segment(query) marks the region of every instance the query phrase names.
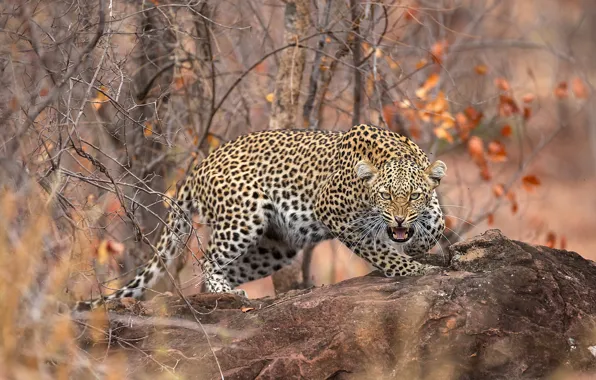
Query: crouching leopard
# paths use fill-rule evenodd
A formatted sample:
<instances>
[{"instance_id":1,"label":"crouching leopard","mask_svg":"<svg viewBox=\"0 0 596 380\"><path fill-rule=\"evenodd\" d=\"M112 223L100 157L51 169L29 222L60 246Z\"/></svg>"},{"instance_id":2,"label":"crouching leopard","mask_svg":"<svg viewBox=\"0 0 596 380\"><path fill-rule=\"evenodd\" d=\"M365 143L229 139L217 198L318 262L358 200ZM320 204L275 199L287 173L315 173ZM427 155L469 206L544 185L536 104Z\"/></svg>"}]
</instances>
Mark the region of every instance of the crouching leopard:
<instances>
[{"instance_id":1,"label":"crouching leopard","mask_svg":"<svg viewBox=\"0 0 596 380\"><path fill-rule=\"evenodd\" d=\"M79 303L78 309L94 308L107 299L130 297L139 298L161 278L192 231L191 214L198 213L211 228L210 240L201 263L207 288L211 292L244 292L233 288L243 283L267 276L291 262L299 250L327 239L337 238L355 253L389 276L419 275L434 272L437 268L419 263L412 258L428 252L438 241L444 229L444 220L435 190L446 173L446 165L438 160L431 164L423 151L413 142L401 135L369 125L358 125L345 132L331 132L304 130L263 131L242 136L220 147L193 169L181 188L156 248L156 254L127 285L105 298Z\"/></svg>"}]
</instances>

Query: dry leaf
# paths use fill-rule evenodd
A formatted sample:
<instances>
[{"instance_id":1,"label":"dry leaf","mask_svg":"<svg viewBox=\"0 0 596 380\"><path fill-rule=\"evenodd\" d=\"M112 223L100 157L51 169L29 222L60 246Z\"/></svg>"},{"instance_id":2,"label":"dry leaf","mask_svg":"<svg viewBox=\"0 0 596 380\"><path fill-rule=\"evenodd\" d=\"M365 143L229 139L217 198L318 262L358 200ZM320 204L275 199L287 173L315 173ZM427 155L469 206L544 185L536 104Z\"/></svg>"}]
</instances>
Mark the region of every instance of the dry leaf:
<instances>
[{"instance_id":1,"label":"dry leaf","mask_svg":"<svg viewBox=\"0 0 596 380\"><path fill-rule=\"evenodd\" d=\"M484 162L484 143L480 138L476 136L472 136L468 141L468 151L470 155L474 160L479 165Z\"/></svg>"},{"instance_id":2,"label":"dry leaf","mask_svg":"<svg viewBox=\"0 0 596 380\"><path fill-rule=\"evenodd\" d=\"M486 65L482 64L475 66L474 71L479 75L484 75L488 72L488 68Z\"/></svg>"},{"instance_id":3,"label":"dry leaf","mask_svg":"<svg viewBox=\"0 0 596 380\"><path fill-rule=\"evenodd\" d=\"M512 134L512 127L509 125L505 125L501 130L501 135L504 137L510 137Z\"/></svg>"},{"instance_id":4,"label":"dry leaf","mask_svg":"<svg viewBox=\"0 0 596 380\"><path fill-rule=\"evenodd\" d=\"M415 66L417 68L415 69L420 69L427 65L428 61L425 59L421 59L423 60L418 61Z\"/></svg>"},{"instance_id":5,"label":"dry leaf","mask_svg":"<svg viewBox=\"0 0 596 380\"><path fill-rule=\"evenodd\" d=\"M490 226L494 225L494 215L491 213L487 215L487 222L488 226Z\"/></svg>"},{"instance_id":6,"label":"dry leaf","mask_svg":"<svg viewBox=\"0 0 596 380\"><path fill-rule=\"evenodd\" d=\"M274 93L270 93L266 95L266 98L267 102L272 103L274 99Z\"/></svg>"},{"instance_id":7,"label":"dry leaf","mask_svg":"<svg viewBox=\"0 0 596 380\"><path fill-rule=\"evenodd\" d=\"M221 145L221 141L217 137L210 133L209 133L206 138L206 141L209 147L209 153L213 152L214 151Z\"/></svg>"},{"instance_id":8,"label":"dry leaf","mask_svg":"<svg viewBox=\"0 0 596 380\"><path fill-rule=\"evenodd\" d=\"M146 122L145 124L145 128L143 129L143 133L145 137L149 137L150 136L153 134L153 127L151 123L150 122Z\"/></svg>"},{"instance_id":9,"label":"dry leaf","mask_svg":"<svg viewBox=\"0 0 596 380\"><path fill-rule=\"evenodd\" d=\"M526 191L530 192L534 191L535 188L541 185L541 181L534 175L527 175L522 178L522 183L523 187Z\"/></svg>"},{"instance_id":10,"label":"dry leaf","mask_svg":"<svg viewBox=\"0 0 596 380\"><path fill-rule=\"evenodd\" d=\"M498 198L504 195L504 186L501 184L497 184L493 186L493 191L494 195Z\"/></svg>"},{"instance_id":11,"label":"dry leaf","mask_svg":"<svg viewBox=\"0 0 596 380\"><path fill-rule=\"evenodd\" d=\"M560 82L557 86L554 91L554 94L557 98L562 99L567 97L568 95L568 90L567 83L565 82Z\"/></svg>"},{"instance_id":12,"label":"dry leaf","mask_svg":"<svg viewBox=\"0 0 596 380\"><path fill-rule=\"evenodd\" d=\"M496 162L503 162L507 160L507 155L504 144L498 141L491 141L488 145L488 156L491 161Z\"/></svg>"},{"instance_id":13,"label":"dry leaf","mask_svg":"<svg viewBox=\"0 0 596 380\"><path fill-rule=\"evenodd\" d=\"M40 88L39 95L40 97L44 97L48 95L49 91L47 88L42 88L41 90Z\"/></svg>"},{"instance_id":14,"label":"dry leaf","mask_svg":"<svg viewBox=\"0 0 596 380\"><path fill-rule=\"evenodd\" d=\"M123 253L125 246L121 243L110 240L102 240L99 245L96 252L97 260L99 264L103 264L107 263L110 257L115 255L119 255Z\"/></svg>"},{"instance_id":15,"label":"dry leaf","mask_svg":"<svg viewBox=\"0 0 596 380\"><path fill-rule=\"evenodd\" d=\"M104 102L106 102L109 98L103 93L107 92L107 88L101 85L100 90L102 91L97 91L97 93L95 97L91 100L91 106L97 111L102 107Z\"/></svg>"},{"instance_id":16,"label":"dry leaf","mask_svg":"<svg viewBox=\"0 0 596 380\"><path fill-rule=\"evenodd\" d=\"M435 128L434 131L435 134L438 138L443 139L449 142L449 143L453 143L454 141L453 136L448 132L444 129L440 128Z\"/></svg>"},{"instance_id":17,"label":"dry leaf","mask_svg":"<svg viewBox=\"0 0 596 380\"><path fill-rule=\"evenodd\" d=\"M241 312L245 313L251 311L256 309L254 307L250 307L242 306L240 310L241 310Z\"/></svg>"},{"instance_id":18,"label":"dry leaf","mask_svg":"<svg viewBox=\"0 0 596 380\"><path fill-rule=\"evenodd\" d=\"M531 108L527 107L524 107L523 110L523 117L524 121L526 121L530 118L532 113L531 112Z\"/></svg>"},{"instance_id":19,"label":"dry leaf","mask_svg":"<svg viewBox=\"0 0 596 380\"><path fill-rule=\"evenodd\" d=\"M492 176L488 167L488 165L484 164L483 163L480 174L482 179L486 181L490 181L492 178Z\"/></svg>"},{"instance_id":20,"label":"dry leaf","mask_svg":"<svg viewBox=\"0 0 596 380\"><path fill-rule=\"evenodd\" d=\"M551 231L547 233L546 242L546 244L545 245L550 248L554 248L556 243L556 234L552 231Z\"/></svg>"},{"instance_id":21,"label":"dry leaf","mask_svg":"<svg viewBox=\"0 0 596 380\"><path fill-rule=\"evenodd\" d=\"M522 97L522 101L525 103L530 103L535 100L535 95L531 93L528 93Z\"/></svg>"},{"instance_id":22,"label":"dry leaf","mask_svg":"<svg viewBox=\"0 0 596 380\"><path fill-rule=\"evenodd\" d=\"M510 90L510 86L508 82L505 78L499 77L497 78L495 78L494 83L497 88L503 91L508 91Z\"/></svg>"},{"instance_id":23,"label":"dry leaf","mask_svg":"<svg viewBox=\"0 0 596 380\"><path fill-rule=\"evenodd\" d=\"M589 94L589 92L586 86L580 77L576 77L572 80L571 85L571 87L574 94L576 98L584 99L588 98Z\"/></svg>"},{"instance_id":24,"label":"dry leaf","mask_svg":"<svg viewBox=\"0 0 596 380\"><path fill-rule=\"evenodd\" d=\"M448 45L447 41L443 40L438 42L434 44L433 45L430 50L433 62L438 63L442 63L443 57L447 49Z\"/></svg>"}]
</instances>

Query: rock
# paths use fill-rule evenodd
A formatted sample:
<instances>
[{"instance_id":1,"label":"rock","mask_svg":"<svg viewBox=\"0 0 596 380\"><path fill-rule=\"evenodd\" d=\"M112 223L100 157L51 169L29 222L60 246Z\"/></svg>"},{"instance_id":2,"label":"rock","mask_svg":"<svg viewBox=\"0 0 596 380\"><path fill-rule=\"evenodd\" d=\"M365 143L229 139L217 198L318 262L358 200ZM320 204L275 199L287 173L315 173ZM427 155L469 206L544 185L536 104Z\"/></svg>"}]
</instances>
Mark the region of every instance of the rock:
<instances>
[{"instance_id":1,"label":"rock","mask_svg":"<svg viewBox=\"0 0 596 380\"><path fill-rule=\"evenodd\" d=\"M596 373L596 265L576 253L535 246L507 239L498 230L491 230L479 236L450 246L447 259L450 269L444 274L415 277L388 278L376 276L366 276L319 288L289 292L276 299L244 300L231 295L202 294L187 298L195 314L184 301L175 297L159 297L138 307L116 301L110 305L111 353L115 355L126 350L130 378L139 378L168 371L188 379L245 379L533 379L554 375L563 378L581 373ZM92 342L87 335L82 341L89 350L107 342Z\"/></svg>"}]
</instances>

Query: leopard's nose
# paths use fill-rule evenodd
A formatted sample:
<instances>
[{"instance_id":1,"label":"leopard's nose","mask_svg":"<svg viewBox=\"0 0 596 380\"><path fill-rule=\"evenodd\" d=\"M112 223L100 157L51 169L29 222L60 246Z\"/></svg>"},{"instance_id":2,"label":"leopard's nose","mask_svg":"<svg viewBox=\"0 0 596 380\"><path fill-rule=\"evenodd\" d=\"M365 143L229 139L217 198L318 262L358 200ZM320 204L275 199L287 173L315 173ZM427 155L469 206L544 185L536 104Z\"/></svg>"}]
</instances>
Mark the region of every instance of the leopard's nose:
<instances>
[{"instance_id":1,"label":"leopard's nose","mask_svg":"<svg viewBox=\"0 0 596 380\"><path fill-rule=\"evenodd\" d=\"M400 226L401 228L401 226L405 220L406 219L401 216L396 216L394 217L395 221L399 224L397 225Z\"/></svg>"}]
</instances>

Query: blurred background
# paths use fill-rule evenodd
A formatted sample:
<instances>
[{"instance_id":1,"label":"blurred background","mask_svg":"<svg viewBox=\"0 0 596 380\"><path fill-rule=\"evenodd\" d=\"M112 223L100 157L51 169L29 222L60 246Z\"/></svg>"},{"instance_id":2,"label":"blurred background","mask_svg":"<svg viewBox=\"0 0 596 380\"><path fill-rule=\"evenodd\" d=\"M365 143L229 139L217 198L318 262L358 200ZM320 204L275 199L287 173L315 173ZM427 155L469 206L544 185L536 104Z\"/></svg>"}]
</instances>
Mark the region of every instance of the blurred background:
<instances>
[{"instance_id":1,"label":"blurred background","mask_svg":"<svg viewBox=\"0 0 596 380\"><path fill-rule=\"evenodd\" d=\"M443 0L439 1L275 0L212 1L144 0L4 0L0 6L0 185L0 302L8 310L27 310L32 325L49 309L100 293L106 294L129 278L149 256L167 213L169 201L190 168L223 143L245 133L267 129L301 128L345 131L358 122L374 124L413 138L432 158L444 160L450 169L439 190L449 224L444 238L432 253L441 255L448 245L491 228L498 228L511 238L574 251L596 260L596 194L596 114L593 93L596 47L596 3L588 0ZM371 268L336 241L318 245L310 257L308 280L320 285L367 273ZM185 268L177 279L184 294L200 292L201 276L195 263L205 238L194 240L177 265ZM271 277L244 285L251 298L275 295ZM18 318L14 312L0 312L1 325L14 326ZM19 341L15 335L4 342L4 354L17 351Z\"/></svg>"}]
</instances>

